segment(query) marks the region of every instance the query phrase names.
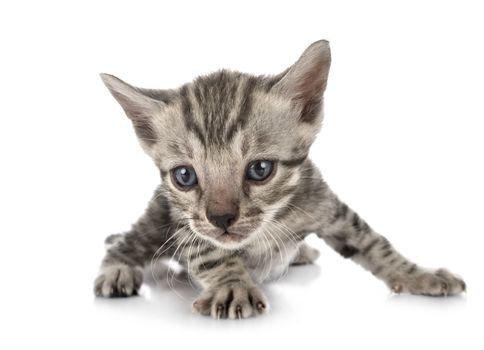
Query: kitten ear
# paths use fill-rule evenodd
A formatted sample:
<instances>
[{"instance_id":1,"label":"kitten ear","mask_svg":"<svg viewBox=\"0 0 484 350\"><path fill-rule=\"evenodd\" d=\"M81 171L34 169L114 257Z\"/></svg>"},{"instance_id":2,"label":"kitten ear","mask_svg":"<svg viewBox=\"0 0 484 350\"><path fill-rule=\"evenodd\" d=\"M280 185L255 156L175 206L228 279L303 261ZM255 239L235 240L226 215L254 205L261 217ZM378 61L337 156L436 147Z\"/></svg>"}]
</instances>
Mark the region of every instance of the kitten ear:
<instances>
[{"instance_id":1,"label":"kitten ear","mask_svg":"<svg viewBox=\"0 0 484 350\"><path fill-rule=\"evenodd\" d=\"M153 124L152 118L154 114L160 111L164 103L154 99L143 92L146 90L132 86L112 75L101 73L101 78L108 89L124 110L127 116L132 120L137 136L144 142L149 145L155 143L157 139L157 134Z\"/></svg>"},{"instance_id":2,"label":"kitten ear","mask_svg":"<svg viewBox=\"0 0 484 350\"><path fill-rule=\"evenodd\" d=\"M326 88L328 75L331 61L329 42L325 40L320 40L310 45L304 52L295 64L288 69L286 74L281 79L273 88L276 91L293 100L293 102L301 108L300 121L312 124L317 120L321 113L323 94Z\"/></svg>"}]
</instances>

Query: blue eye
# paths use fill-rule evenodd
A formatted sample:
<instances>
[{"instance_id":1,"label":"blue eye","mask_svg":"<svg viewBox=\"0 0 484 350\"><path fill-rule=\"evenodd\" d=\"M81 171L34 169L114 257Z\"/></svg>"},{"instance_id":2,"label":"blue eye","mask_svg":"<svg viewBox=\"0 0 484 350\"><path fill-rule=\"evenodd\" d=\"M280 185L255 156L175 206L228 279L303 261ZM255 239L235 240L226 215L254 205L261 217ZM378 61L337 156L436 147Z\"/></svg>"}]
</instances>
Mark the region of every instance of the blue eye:
<instances>
[{"instance_id":1,"label":"blue eye","mask_svg":"<svg viewBox=\"0 0 484 350\"><path fill-rule=\"evenodd\" d=\"M195 170L191 167L187 166L181 166L172 170L172 178L176 185L180 187L191 187L197 184L198 183L196 174Z\"/></svg>"},{"instance_id":2,"label":"blue eye","mask_svg":"<svg viewBox=\"0 0 484 350\"><path fill-rule=\"evenodd\" d=\"M271 161L265 160L259 160L253 162L249 164L246 174L246 178L249 180L258 181L262 181L266 179L270 176L272 172L275 164Z\"/></svg>"}]
</instances>

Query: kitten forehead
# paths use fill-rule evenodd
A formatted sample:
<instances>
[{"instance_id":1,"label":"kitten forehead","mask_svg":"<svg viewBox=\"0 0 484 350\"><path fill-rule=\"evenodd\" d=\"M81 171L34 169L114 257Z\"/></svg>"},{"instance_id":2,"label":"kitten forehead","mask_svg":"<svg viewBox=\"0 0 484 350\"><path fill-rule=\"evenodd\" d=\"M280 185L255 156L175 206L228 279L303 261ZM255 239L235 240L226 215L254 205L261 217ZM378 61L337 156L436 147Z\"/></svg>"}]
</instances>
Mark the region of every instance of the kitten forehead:
<instances>
[{"instance_id":1,"label":"kitten forehead","mask_svg":"<svg viewBox=\"0 0 484 350\"><path fill-rule=\"evenodd\" d=\"M181 88L180 95L181 110L185 125L201 142L206 148L214 146L218 148L232 142L236 133L244 128L251 116L254 105L254 98L255 92L264 86L264 80L256 77L241 73L222 70L222 71L198 78L192 83Z\"/></svg>"},{"instance_id":2,"label":"kitten forehead","mask_svg":"<svg viewBox=\"0 0 484 350\"><path fill-rule=\"evenodd\" d=\"M167 106L156 123L160 136L159 148L164 148L158 158L165 159L175 156L206 158L210 158L227 153L232 156L237 155L245 156L249 153L258 153L269 154L277 151L269 149L271 145L278 145L270 140L277 140L285 133L295 125L295 118L290 118L287 114L291 106L288 100L270 92L270 89L278 78L257 77L237 72L222 71L198 78L193 82L180 87L177 102Z\"/></svg>"},{"instance_id":3,"label":"kitten forehead","mask_svg":"<svg viewBox=\"0 0 484 350\"><path fill-rule=\"evenodd\" d=\"M296 63L277 76L258 76L225 70L199 77L176 90L151 90L134 87L113 76L102 75L103 80L112 94L118 101L132 121L141 144L145 150L163 170L174 164L198 162L209 159L214 155L228 153L228 159L253 158L271 158L292 162L306 157L310 146L321 126L323 95L325 89L331 59L328 43L324 41L317 41L307 48Z\"/></svg>"}]
</instances>

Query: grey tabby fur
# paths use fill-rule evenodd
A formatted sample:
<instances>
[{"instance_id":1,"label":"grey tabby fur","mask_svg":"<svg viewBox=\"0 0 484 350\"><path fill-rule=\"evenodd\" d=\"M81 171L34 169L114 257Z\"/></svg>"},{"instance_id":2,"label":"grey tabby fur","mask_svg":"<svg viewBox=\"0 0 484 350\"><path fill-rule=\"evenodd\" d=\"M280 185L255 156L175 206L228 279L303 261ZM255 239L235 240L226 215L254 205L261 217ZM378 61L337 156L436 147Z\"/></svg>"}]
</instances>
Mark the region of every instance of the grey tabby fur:
<instances>
[{"instance_id":1,"label":"grey tabby fur","mask_svg":"<svg viewBox=\"0 0 484 350\"><path fill-rule=\"evenodd\" d=\"M101 74L102 80L132 121L141 145L160 170L162 180L145 213L128 233L107 237L108 248L94 287L96 295L106 297L135 295L142 282L142 268L154 258L172 257L183 265L192 279L198 282L202 290L192 307L201 314L221 318L244 318L266 312L269 304L258 286L263 281L280 275L292 264L312 263L319 253L306 245L303 238L314 232L345 258L350 258L382 280L395 292L437 296L455 295L466 290L463 280L444 269L433 270L425 269L408 260L395 250L386 238L373 231L371 227L332 192L308 157L308 151L321 126L323 97L331 61L329 42L321 40L308 47L296 63L278 76L257 76L224 70L201 77L175 90L148 90L134 87L111 75ZM247 165L254 160L273 160L275 168L270 178L258 184L244 178ZM191 166L196 172L199 184L188 190L175 185L172 170L179 166ZM236 213L235 223L224 229L210 223L207 217L211 213L223 214L227 212Z\"/></svg>"}]
</instances>

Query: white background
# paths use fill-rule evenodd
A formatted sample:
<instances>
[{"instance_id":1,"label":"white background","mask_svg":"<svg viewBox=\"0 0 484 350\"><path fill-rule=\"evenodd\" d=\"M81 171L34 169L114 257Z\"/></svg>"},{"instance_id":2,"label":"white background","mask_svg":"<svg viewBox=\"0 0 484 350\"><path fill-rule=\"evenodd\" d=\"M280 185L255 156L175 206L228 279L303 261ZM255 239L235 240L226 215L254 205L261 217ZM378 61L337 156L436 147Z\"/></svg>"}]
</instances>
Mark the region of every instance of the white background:
<instances>
[{"instance_id":1,"label":"white background","mask_svg":"<svg viewBox=\"0 0 484 350\"><path fill-rule=\"evenodd\" d=\"M484 311L483 250L483 172L484 13L478 1L393 2L345 1L244 2L172 1L120 3L49 1L3 1L0 6L0 205L1 227L0 348L5 349L121 349L258 348L387 349L482 349L482 315ZM268 316L241 321L217 321L190 313L196 290L175 282L175 294L164 281L144 285L139 298L96 301L91 287L103 252L104 236L128 229L142 212L159 179L157 171L139 147L130 123L98 78L100 71L115 74L136 85L155 88L174 88L198 75L224 67L254 73L278 73L295 61L307 45L323 37L331 41L333 63L326 98L324 127L311 153L333 190L408 257L427 267L447 267L465 277L469 290L465 296L443 299L391 295L384 285L352 262L344 260L312 236L311 243L323 252L315 266L293 268L283 280L263 286L273 306Z\"/></svg>"}]
</instances>

